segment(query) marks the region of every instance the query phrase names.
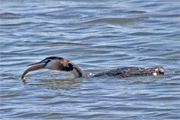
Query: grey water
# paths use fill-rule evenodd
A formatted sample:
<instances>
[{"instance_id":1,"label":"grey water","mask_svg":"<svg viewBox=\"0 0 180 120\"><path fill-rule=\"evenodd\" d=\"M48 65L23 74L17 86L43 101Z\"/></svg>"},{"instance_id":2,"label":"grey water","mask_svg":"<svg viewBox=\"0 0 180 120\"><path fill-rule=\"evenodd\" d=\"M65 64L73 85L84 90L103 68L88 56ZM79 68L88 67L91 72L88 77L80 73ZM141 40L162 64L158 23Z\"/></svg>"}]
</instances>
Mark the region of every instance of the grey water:
<instances>
[{"instance_id":1,"label":"grey water","mask_svg":"<svg viewBox=\"0 0 180 120\"><path fill-rule=\"evenodd\" d=\"M100 120L149 120L165 120L180 119L180 28L180 0L130 0L126 1L120 0L45 0L1 0L0 3L0 90L0 120L22 120L26 119L47 120L57 120L61 119L68 120L81 120L87 119ZM89 77L74 79L71 73L51 70L41 70L28 73L26 77L26 82L21 81L21 75L28 67L27 65L39 61L50 56L58 56L69 60L80 67L86 75L98 73L107 70L119 67L148 67L163 66L165 70L165 75L155 76L122 78L114 77L103 77L93 78Z\"/></svg>"}]
</instances>

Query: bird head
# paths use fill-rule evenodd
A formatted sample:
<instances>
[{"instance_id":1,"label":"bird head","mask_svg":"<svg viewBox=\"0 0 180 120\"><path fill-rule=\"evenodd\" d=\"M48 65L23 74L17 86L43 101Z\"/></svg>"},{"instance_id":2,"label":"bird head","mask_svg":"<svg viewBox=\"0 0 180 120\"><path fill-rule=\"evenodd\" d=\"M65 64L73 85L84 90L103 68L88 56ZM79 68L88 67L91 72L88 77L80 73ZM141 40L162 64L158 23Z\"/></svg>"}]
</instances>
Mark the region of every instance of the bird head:
<instances>
[{"instance_id":1,"label":"bird head","mask_svg":"<svg viewBox=\"0 0 180 120\"><path fill-rule=\"evenodd\" d=\"M77 75L79 75L76 77L82 77L82 73L80 69L75 65L69 61L61 57L48 57L43 60L39 62L28 65L28 66L32 66L30 67L24 71L24 72L21 78L24 79L25 76L28 72L37 70L42 69L49 69L54 70L65 71L69 72L70 71L74 71L78 73Z\"/></svg>"}]
</instances>

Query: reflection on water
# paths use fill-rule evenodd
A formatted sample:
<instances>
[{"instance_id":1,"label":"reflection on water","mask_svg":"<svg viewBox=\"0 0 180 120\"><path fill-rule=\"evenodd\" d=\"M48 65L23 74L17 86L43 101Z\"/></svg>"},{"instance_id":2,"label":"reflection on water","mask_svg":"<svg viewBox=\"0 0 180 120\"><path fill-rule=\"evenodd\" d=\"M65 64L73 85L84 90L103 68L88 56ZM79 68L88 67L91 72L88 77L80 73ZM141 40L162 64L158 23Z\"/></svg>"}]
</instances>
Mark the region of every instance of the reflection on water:
<instances>
[{"instance_id":1,"label":"reflection on water","mask_svg":"<svg viewBox=\"0 0 180 120\"><path fill-rule=\"evenodd\" d=\"M179 119L179 80L180 76L179 63L180 59L179 26L179 7L178 1L160 1L155 0L151 1L83 1L58 1L54 0L50 1L12 1L1 1L0 14L0 33L1 37L0 44L1 55L0 62L1 75L0 86L0 113L1 119L15 120L26 119L108 119ZM135 77L120 79L116 77L105 77L93 78L89 77L74 79L72 74L58 71L44 70L29 73L26 77L26 81L21 81L21 76L28 65L39 61L50 56L59 56L69 60L80 67L88 77L90 73L94 74L102 71L120 67L127 67L131 66L142 67L148 67L163 66L166 72L164 76Z\"/></svg>"}]
</instances>

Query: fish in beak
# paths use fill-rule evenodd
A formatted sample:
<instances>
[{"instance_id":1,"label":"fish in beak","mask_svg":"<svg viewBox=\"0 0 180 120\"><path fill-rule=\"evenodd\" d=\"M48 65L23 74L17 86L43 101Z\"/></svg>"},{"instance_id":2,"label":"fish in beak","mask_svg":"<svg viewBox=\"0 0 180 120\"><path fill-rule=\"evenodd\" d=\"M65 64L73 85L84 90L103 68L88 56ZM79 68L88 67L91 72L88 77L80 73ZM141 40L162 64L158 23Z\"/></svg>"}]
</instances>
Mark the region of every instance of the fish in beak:
<instances>
[{"instance_id":1,"label":"fish in beak","mask_svg":"<svg viewBox=\"0 0 180 120\"><path fill-rule=\"evenodd\" d=\"M32 66L30 67L24 71L24 73L22 75L21 79L24 79L26 74L31 71L40 70L38 69L43 69L45 67L46 63L43 63L40 62L36 63L28 65L28 66Z\"/></svg>"}]
</instances>

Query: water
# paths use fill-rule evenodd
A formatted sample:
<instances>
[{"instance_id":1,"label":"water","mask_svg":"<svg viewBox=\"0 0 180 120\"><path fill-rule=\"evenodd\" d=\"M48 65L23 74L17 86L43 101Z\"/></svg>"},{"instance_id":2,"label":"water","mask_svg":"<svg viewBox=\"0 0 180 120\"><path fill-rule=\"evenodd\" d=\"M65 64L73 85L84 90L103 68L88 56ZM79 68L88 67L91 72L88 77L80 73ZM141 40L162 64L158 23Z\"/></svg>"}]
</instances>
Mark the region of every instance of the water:
<instances>
[{"instance_id":1,"label":"water","mask_svg":"<svg viewBox=\"0 0 180 120\"><path fill-rule=\"evenodd\" d=\"M180 119L179 112L180 105L179 100L180 89L179 85L180 73L179 65L180 67L179 17L180 10L179 1L175 0L171 1L167 0L162 1L154 0L149 1L143 0L131 0L127 1L115 0L109 1L105 0L101 1L89 0L84 1L66 0L47 0L43 1L33 0L1 0L0 15L0 28L1 58L0 67L1 71L0 90L0 119L5 120L38 119L36 120L57 119L116 119L120 120L123 119L130 120L135 119L139 120L148 119ZM41 70L29 73L26 77L26 84L21 80L21 76L25 69L27 69L27 65L41 60L50 56L58 56L70 60L81 68L87 76L90 73L94 74L109 69L128 66L145 67L163 66L166 71L164 76L135 77L127 78L107 77L74 79L70 73L46 70Z\"/></svg>"}]
</instances>

